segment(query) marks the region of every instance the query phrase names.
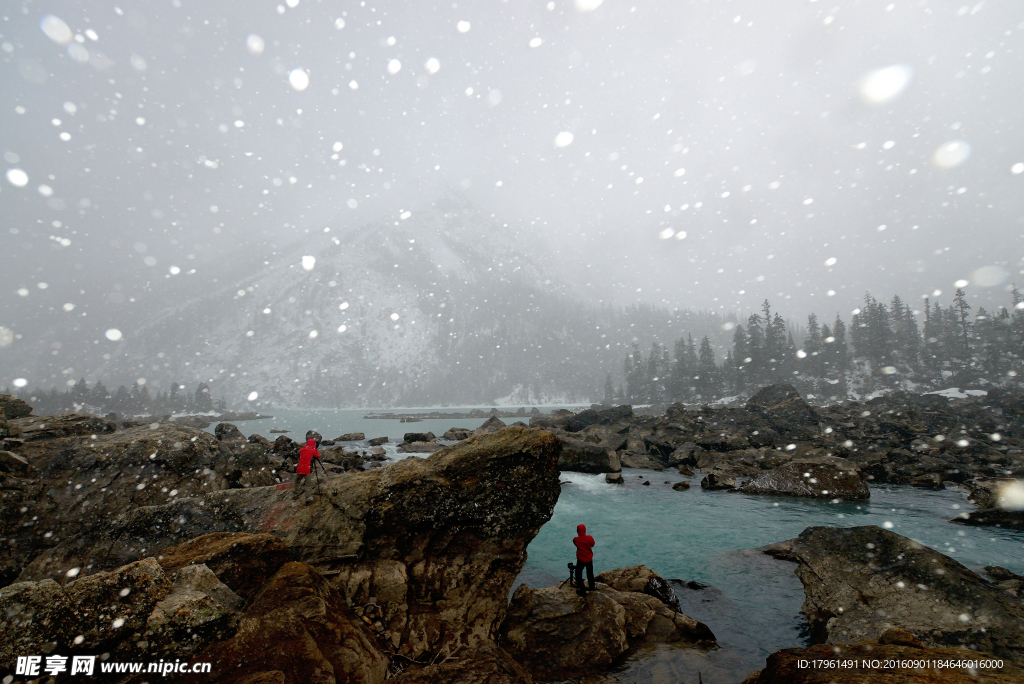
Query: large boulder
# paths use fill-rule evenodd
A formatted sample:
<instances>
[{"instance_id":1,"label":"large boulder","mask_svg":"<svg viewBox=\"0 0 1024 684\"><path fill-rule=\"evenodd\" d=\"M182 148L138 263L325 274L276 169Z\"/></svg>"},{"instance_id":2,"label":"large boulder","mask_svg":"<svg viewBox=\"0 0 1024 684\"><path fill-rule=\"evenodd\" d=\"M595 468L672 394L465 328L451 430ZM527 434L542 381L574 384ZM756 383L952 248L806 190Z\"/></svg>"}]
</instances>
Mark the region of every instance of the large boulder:
<instances>
[{"instance_id":1,"label":"large boulder","mask_svg":"<svg viewBox=\"0 0 1024 684\"><path fill-rule=\"evenodd\" d=\"M0 419L14 419L26 417L31 415L33 409L29 404L20 399L8 394L0 394Z\"/></svg>"},{"instance_id":2,"label":"large boulder","mask_svg":"<svg viewBox=\"0 0 1024 684\"><path fill-rule=\"evenodd\" d=\"M605 591L589 592L584 599L568 586L534 589L523 583L513 595L506 621L502 628L502 646L535 677L542 679L565 679L607 670L617 658L628 650L629 644L626 629L626 610Z\"/></svg>"},{"instance_id":3,"label":"large boulder","mask_svg":"<svg viewBox=\"0 0 1024 684\"><path fill-rule=\"evenodd\" d=\"M1024 604L952 559L907 538L875 526L847 528L810 527L793 540L764 549L773 556L797 562L796 573L803 583L806 597L802 608L810 623L812 636L817 643L846 644L868 639L876 640L891 627L905 628L929 647L957 646L979 650L1019 662L1024 661Z\"/></svg>"},{"instance_id":4,"label":"large boulder","mask_svg":"<svg viewBox=\"0 0 1024 684\"><path fill-rule=\"evenodd\" d=\"M769 494L800 497L855 500L868 499L870 495L866 480L857 465L848 460L832 456L823 456L815 458L795 460L764 473L753 477L738 490L744 493L753 494Z\"/></svg>"},{"instance_id":5,"label":"large boulder","mask_svg":"<svg viewBox=\"0 0 1024 684\"><path fill-rule=\"evenodd\" d=\"M595 579L620 592L638 592L650 595L660 600L668 607L677 613L680 609L679 601L669 583L645 565L638 565L633 567L609 570L598 574Z\"/></svg>"},{"instance_id":6,"label":"large boulder","mask_svg":"<svg viewBox=\"0 0 1024 684\"><path fill-rule=\"evenodd\" d=\"M977 661L986 655L964 648L927 648L905 644L888 644L881 640L879 644L867 641L852 645L818 645L807 648L793 648L781 650L769 656L764 669L751 674L741 684L1017 684L1024 680L1024 670L1008 661L1002 661L1002 667L977 667ZM917 667L921 663L934 663L938 662L975 663L975 667ZM877 667L870 664L879 663Z\"/></svg>"},{"instance_id":7,"label":"large boulder","mask_svg":"<svg viewBox=\"0 0 1024 684\"><path fill-rule=\"evenodd\" d=\"M385 645L369 626L359 619L334 587L305 563L291 562L282 566L255 598L242 617L239 630L232 638L212 644L194 658L195 662L210 662L219 682L229 684L265 673L281 672L284 682L303 682L330 684L340 681L356 684L369 684L384 681L389 664Z\"/></svg>"},{"instance_id":8,"label":"large boulder","mask_svg":"<svg viewBox=\"0 0 1024 684\"><path fill-rule=\"evenodd\" d=\"M763 387L751 397L746 404L746 410L768 421L772 428L786 436L805 436L817 434L818 416L793 386L785 383L780 383Z\"/></svg>"},{"instance_id":9,"label":"large boulder","mask_svg":"<svg viewBox=\"0 0 1024 684\"><path fill-rule=\"evenodd\" d=\"M207 566L223 584L247 599L267 581L282 565L290 560L288 549L282 541L273 535L225 532L208 534L191 539L179 545L165 549L156 558L166 574L171 575L185 568L195 565Z\"/></svg>"},{"instance_id":10,"label":"large boulder","mask_svg":"<svg viewBox=\"0 0 1024 684\"><path fill-rule=\"evenodd\" d=\"M525 560L525 548L551 515L560 490L557 463L561 445L553 434L533 428L509 427L498 432L465 440L425 458L411 458L374 470L321 477L322 496L309 486L297 495L291 485L225 490L131 510L120 518L62 543L34 560L24 571L25 578L60 577L72 563L91 573L163 551L193 538L215 532L267 533L281 540L293 558L307 563L329 578L347 605L376 605L383 635L402 656L413 659L443 657L492 638L505 614L508 593Z\"/></svg>"},{"instance_id":11,"label":"large boulder","mask_svg":"<svg viewBox=\"0 0 1024 684\"><path fill-rule=\"evenodd\" d=\"M537 679L566 679L605 671L634 643L670 643L712 646L716 638L707 626L668 607L660 598L634 591L618 591L603 583L597 583L596 590L581 598L573 588L563 585L534 589L523 583L513 595L506 621L502 628L502 646ZM628 569L612 576L623 579L625 587L636 574L635 569Z\"/></svg>"},{"instance_id":12,"label":"large boulder","mask_svg":"<svg viewBox=\"0 0 1024 684\"><path fill-rule=\"evenodd\" d=\"M621 465L618 455L614 450L591 443L565 437L559 437L562 447L558 463L559 470L588 473L612 473L621 471Z\"/></svg>"},{"instance_id":13,"label":"large boulder","mask_svg":"<svg viewBox=\"0 0 1024 684\"><path fill-rule=\"evenodd\" d=\"M568 432L578 432L591 425L606 425L630 422L634 417L631 405L622 405L602 410L588 409L567 418L564 423L564 429Z\"/></svg>"}]
</instances>

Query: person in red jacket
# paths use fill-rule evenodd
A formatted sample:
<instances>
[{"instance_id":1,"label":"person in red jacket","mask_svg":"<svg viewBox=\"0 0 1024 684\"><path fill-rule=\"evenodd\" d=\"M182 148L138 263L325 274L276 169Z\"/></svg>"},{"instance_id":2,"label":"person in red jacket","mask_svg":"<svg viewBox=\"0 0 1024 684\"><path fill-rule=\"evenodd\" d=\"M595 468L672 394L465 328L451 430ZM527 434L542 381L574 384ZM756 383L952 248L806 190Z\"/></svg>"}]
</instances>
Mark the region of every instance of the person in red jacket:
<instances>
[{"instance_id":1,"label":"person in red jacket","mask_svg":"<svg viewBox=\"0 0 1024 684\"><path fill-rule=\"evenodd\" d=\"M317 441L311 437L299 451L299 459L294 482L296 490L299 490L299 485L304 483L304 481L311 471L312 459L315 458L319 459L320 455L317 448Z\"/></svg>"},{"instance_id":2,"label":"person in red jacket","mask_svg":"<svg viewBox=\"0 0 1024 684\"><path fill-rule=\"evenodd\" d=\"M583 569L586 568L589 591L595 591L595 585L593 563L593 554L592 550L595 545L595 541L593 537L587 534L585 525L579 524L577 528L577 536L573 539L573 543L576 548L575 581L578 594L585 597L587 589L583 587Z\"/></svg>"}]
</instances>

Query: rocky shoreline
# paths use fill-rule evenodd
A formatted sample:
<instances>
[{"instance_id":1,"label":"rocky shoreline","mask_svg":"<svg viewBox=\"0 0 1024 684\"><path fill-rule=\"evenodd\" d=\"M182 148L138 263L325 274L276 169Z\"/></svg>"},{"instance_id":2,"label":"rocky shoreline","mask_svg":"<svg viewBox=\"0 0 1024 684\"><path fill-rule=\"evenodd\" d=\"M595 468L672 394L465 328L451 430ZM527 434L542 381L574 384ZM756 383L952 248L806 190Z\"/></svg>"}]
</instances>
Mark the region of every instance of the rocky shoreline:
<instances>
[{"instance_id":1,"label":"rocky shoreline","mask_svg":"<svg viewBox=\"0 0 1024 684\"><path fill-rule=\"evenodd\" d=\"M1009 394L960 400L902 397L813 409L790 387L775 385L758 392L744 408L671 408L662 416L638 416L627 406L531 417L530 425L507 425L494 415L474 432L407 433L399 448L411 456L385 466L385 456L351 444L357 433L323 441L324 474L297 487L290 482L299 444L281 434L274 442L222 422L213 435L175 423L136 424L77 414L36 417L24 402L0 397L0 549L0 674L15 682L14 661L22 654L94 655L118 662L176 658L213 663L213 681L244 684L307 682L488 682L508 684L602 675L646 643L701 650L717 648L711 628L681 613L671 584L643 566L606 571L584 600L566 586L521 587L507 597L526 560L526 547L555 510L563 470L603 473L613 483L629 468L673 469L690 478L699 469L705 489L753 494L857 500L871 495L867 483L884 482L922 487L966 487L980 509L957 521L1014 527L1022 514L1005 506L1004 484L1023 475L1020 398ZM853 658L966 659L989 653L1006 663L969 681L1021 682L1024 577L994 566L978 574L931 549L877 526L844 529L811 527L794 539L762 549L781 563L793 563L807 595L803 607L815 645L776 653L746 682L961 682L967 671L827 672L799 668L798 661L846 653Z\"/></svg>"}]
</instances>

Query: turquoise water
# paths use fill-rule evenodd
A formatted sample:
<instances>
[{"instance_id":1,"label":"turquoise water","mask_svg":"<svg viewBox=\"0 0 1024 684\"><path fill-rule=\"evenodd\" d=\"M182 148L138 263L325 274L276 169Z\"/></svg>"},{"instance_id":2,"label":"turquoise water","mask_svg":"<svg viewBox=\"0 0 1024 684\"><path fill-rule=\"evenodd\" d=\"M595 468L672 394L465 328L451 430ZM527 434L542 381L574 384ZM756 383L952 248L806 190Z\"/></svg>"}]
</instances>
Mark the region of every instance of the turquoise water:
<instances>
[{"instance_id":1,"label":"turquoise water","mask_svg":"<svg viewBox=\"0 0 1024 684\"><path fill-rule=\"evenodd\" d=\"M806 626L799 609L805 595L791 563L776 561L749 549L795 537L808 526L882 525L950 556L974 570L983 565L999 565L1024 574L1024 533L950 524L947 519L973 508L962 493L887 486L873 487L869 502L832 504L828 502L700 490L698 475L691 480L691 489L677 493L669 484L686 479L673 472L624 469L625 485L606 485L603 475L562 473L562 491L552 518L528 547L529 558L518 581L539 587L562 581L567 575L567 563L575 558L571 541L578 523L584 523L595 538L595 571L645 563L665 578L698 581L712 587L698 592L676 584L684 612L710 626L723 648L705 654L666 646L653 647L635 655L605 681L639 682L697 682L697 670L702 670L703 682L739 682L750 671L761 668L770 652L806 643Z\"/></svg>"}]
</instances>

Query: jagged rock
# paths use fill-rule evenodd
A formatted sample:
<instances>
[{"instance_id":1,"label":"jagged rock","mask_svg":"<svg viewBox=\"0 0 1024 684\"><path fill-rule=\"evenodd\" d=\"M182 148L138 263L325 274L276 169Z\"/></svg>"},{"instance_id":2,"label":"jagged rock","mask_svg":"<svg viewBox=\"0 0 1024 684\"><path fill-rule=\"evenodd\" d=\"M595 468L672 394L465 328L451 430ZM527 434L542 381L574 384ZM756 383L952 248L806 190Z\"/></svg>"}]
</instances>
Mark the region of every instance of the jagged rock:
<instances>
[{"instance_id":1,"label":"jagged rock","mask_svg":"<svg viewBox=\"0 0 1024 684\"><path fill-rule=\"evenodd\" d=\"M188 565L171 577L172 586L169 594L156 604L146 623L146 640L153 645L154 652L180 657L211 641L223 640L233 635L237 626L238 611L245 601L223 584L206 565Z\"/></svg>"},{"instance_id":2,"label":"jagged rock","mask_svg":"<svg viewBox=\"0 0 1024 684\"><path fill-rule=\"evenodd\" d=\"M354 433L347 433L338 437L334 439L335 442L346 441L360 441L365 440L365 433L359 432Z\"/></svg>"},{"instance_id":3,"label":"jagged rock","mask_svg":"<svg viewBox=\"0 0 1024 684\"><path fill-rule=\"evenodd\" d=\"M404 673L387 681L395 684L533 684L533 680L529 673L506 652L492 643L486 642L466 653L459 653L460 657L443 663Z\"/></svg>"},{"instance_id":4,"label":"jagged rock","mask_svg":"<svg viewBox=\"0 0 1024 684\"><path fill-rule=\"evenodd\" d=\"M537 679L566 679L607 670L614 661L629 648L631 642L713 644L714 636L706 626L669 608L658 598L635 591L618 591L603 583L598 583L595 590L581 597L569 586L555 586L536 590L523 583L513 595L506 621L502 626L502 645Z\"/></svg>"},{"instance_id":5,"label":"jagged rock","mask_svg":"<svg viewBox=\"0 0 1024 684\"><path fill-rule=\"evenodd\" d=\"M401 453L432 453L440 450L444 446L434 441L416 441L414 442L403 442L398 445L397 451Z\"/></svg>"},{"instance_id":6,"label":"jagged rock","mask_svg":"<svg viewBox=\"0 0 1024 684\"><path fill-rule=\"evenodd\" d=\"M784 649L768 656L765 668L748 676L741 684L1016 684L1024 680L1024 670L1005 660L1001 669L943 668L939 669L904 667L875 668L862 666L864 662L899 663L907 661L974 661L985 658L985 654L962 648L919 648L907 645L880 644L867 641L853 645L818 645L807 648ZM812 667L807 664L816 662L855 662L857 667Z\"/></svg>"},{"instance_id":7,"label":"jagged rock","mask_svg":"<svg viewBox=\"0 0 1024 684\"><path fill-rule=\"evenodd\" d=\"M0 418L10 420L30 416L33 410L31 406L24 401L8 394L0 394Z\"/></svg>"},{"instance_id":8,"label":"jagged rock","mask_svg":"<svg viewBox=\"0 0 1024 684\"><path fill-rule=\"evenodd\" d=\"M201 564L209 568L217 578L233 591L248 599L260 587L286 562L290 559L287 547L281 540L269 534L231 533L212 533L190 539L182 544L163 550L156 558L166 574L171 575L188 566Z\"/></svg>"},{"instance_id":9,"label":"jagged rock","mask_svg":"<svg viewBox=\"0 0 1024 684\"><path fill-rule=\"evenodd\" d=\"M619 406L602 410L588 409L574 415L568 416L563 424L566 431L571 433L578 432L591 425L606 425L630 422L634 417L632 407L628 405Z\"/></svg>"},{"instance_id":10,"label":"jagged rock","mask_svg":"<svg viewBox=\"0 0 1024 684\"><path fill-rule=\"evenodd\" d=\"M678 470L679 474L685 476L690 477L694 477L694 472L689 465L684 464L678 466Z\"/></svg>"},{"instance_id":11,"label":"jagged rock","mask_svg":"<svg viewBox=\"0 0 1024 684\"><path fill-rule=\"evenodd\" d=\"M817 643L840 644L878 638L892 626L908 630L929 647L962 646L990 653L1019 662L1024 659L1024 605L952 559L893 532L872 526L849 528L809 527L795 539L765 552L798 563L796 573L804 585L806 598L802 608L810 623L812 636Z\"/></svg>"},{"instance_id":12,"label":"jagged rock","mask_svg":"<svg viewBox=\"0 0 1024 684\"><path fill-rule=\"evenodd\" d=\"M936 490L940 490L944 489L943 479L940 473L929 473L912 478L909 484L914 487L918 488Z\"/></svg>"},{"instance_id":13,"label":"jagged rock","mask_svg":"<svg viewBox=\"0 0 1024 684\"><path fill-rule=\"evenodd\" d=\"M621 471L616 472L612 472L605 475L605 479L606 483L613 484L623 484L624 480Z\"/></svg>"},{"instance_id":14,"label":"jagged rock","mask_svg":"<svg viewBox=\"0 0 1024 684\"><path fill-rule=\"evenodd\" d=\"M631 567L606 571L598 574L595 579L608 585L619 592L641 592L657 598L674 611L678 612L680 608L678 599L668 583L656 573L645 565L639 565Z\"/></svg>"},{"instance_id":15,"label":"jagged rock","mask_svg":"<svg viewBox=\"0 0 1024 684\"><path fill-rule=\"evenodd\" d=\"M0 472L7 473L24 474L28 472L30 468L29 463L26 459L12 452L6 451L0 451Z\"/></svg>"},{"instance_id":16,"label":"jagged rock","mask_svg":"<svg viewBox=\"0 0 1024 684\"><path fill-rule=\"evenodd\" d=\"M407 443L422 442L434 442L436 438L433 433L430 432L426 433L405 433L403 441Z\"/></svg>"},{"instance_id":17,"label":"jagged rock","mask_svg":"<svg viewBox=\"0 0 1024 684\"><path fill-rule=\"evenodd\" d=\"M663 471L666 467L660 460L647 454L630 452L627 451L620 454L619 459L623 467L654 470L657 471Z\"/></svg>"},{"instance_id":18,"label":"jagged rock","mask_svg":"<svg viewBox=\"0 0 1024 684\"><path fill-rule=\"evenodd\" d=\"M215 428L214 433L218 440L245 440L244 436L238 428L234 424L228 423L218 423Z\"/></svg>"},{"instance_id":19,"label":"jagged rock","mask_svg":"<svg viewBox=\"0 0 1024 684\"><path fill-rule=\"evenodd\" d=\"M618 456L615 451L593 444L565 437L559 437L562 447L561 453L558 464L560 470L566 471L590 473L612 473L621 471L621 464Z\"/></svg>"},{"instance_id":20,"label":"jagged rock","mask_svg":"<svg viewBox=\"0 0 1024 684\"><path fill-rule=\"evenodd\" d=\"M133 633L144 631L148 617L158 602L166 598L171 589L171 585L160 566L154 558L145 558L106 572L97 573L71 581L63 589L80 614L80 628L84 637L83 648L99 648L120 642Z\"/></svg>"},{"instance_id":21,"label":"jagged rock","mask_svg":"<svg viewBox=\"0 0 1024 684\"><path fill-rule=\"evenodd\" d=\"M249 443L261 446L265 449L269 450L273 448L274 443L258 434L254 433L249 436L248 441Z\"/></svg>"},{"instance_id":22,"label":"jagged rock","mask_svg":"<svg viewBox=\"0 0 1024 684\"><path fill-rule=\"evenodd\" d=\"M991 526L1016 530L1024 530L1024 511L1015 511L998 508L987 508L964 513L950 520L950 522L975 526Z\"/></svg>"},{"instance_id":23,"label":"jagged rock","mask_svg":"<svg viewBox=\"0 0 1024 684\"><path fill-rule=\"evenodd\" d=\"M443 657L491 638L504 616L508 592L525 561L525 548L552 513L559 492L557 460L561 445L555 436L539 429L510 427L495 433L471 438L424 458L409 458L379 469L320 478L323 494L296 498L290 488L266 487L220 491L132 511L100 528L67 540L36 559L25 570L26 577L39 578L63 572L72 558L93 572L146 555L162 554L169 547L210 532L268 532L280 539L294 557L327 574L345 601L362 606L374 601L381 609L381 622L398 642L401 655L416 659L426 654Z\"/></svg>"},{"instance_id":24,"label":"jagged rock","mask_svg":"<svg viewBox=\"0 0 1024 684\"><path fill-rule=\"evenodd\" d=\"M774 429L784 434L807 435L817 431L818 416L792 385L781 383L764 387L754 394L746 404L746 410L756 414L768 421Z\"/></svg>"},{"instance_id":25,"label":"jagged rock","mask_svg":"<svg viewBox=\"0 0 1024 684\"><path fill-rule=\"evenodd\" d=\"M368 440L367 443L370 447L376 446L380 446L388 443L389 439L386 435L381 437L373 438Z\"/></svg>"},{"instance_id":26,"label":"jagged rock","mask_svg":"<svg viewBox=\"0 0 1024 684\"><path fill-rule=\"evenodd\" d=\"M382 641L355 615L335 588L305 563L289 562L280 568L254 599L243 615L237 635L228 640L212 644L195 657L196 661L210 662L219 682L230 683L276 671L284 674L284 681L312 683L342 681L358 684L367 684L384 681L389 663Z\"/></svg>"},{"instance_id":27,"label":"jagged rock","mask_svg":"<svg viewBox=\"0 0 1024 684\"><path fill-rule=\"evenodd\" d=\"M768 494L814 498L858 500L869 498L870 494L867 484L858 467L850 461L832 456L824 456L819 458L795 460L763 474L754 477L738 490L744 493L753 494Z\"/></svg>"},{"instance_id":28,"label":"jagged rock","mask_svg":"<svg viewBox=\"0 0 1024 684\"><path fill-rule=\"evenodd\" d=\"M506 427L506 424L496 416L490 416L480 427L473 431L474 436L491 433Z\"/></svg>"},{"instance_id":29,"label":"jagged rock","mask_svg":"<svg viewBox=\"0 0 1024 684\"><path fill-rule=\"evenodd\" d=\"M57 582L47 579L40 582L19 582L0 588L0 644L0 673L11 666L19 655L67 651L78 634L78 618L75 606Z\"/></svg>"},{"instance_id":30,"label":"jagged rock","mask_svg":"<svg viewBox=\"0 0 1024 684\"><path fill-rule=\"evenodd\" d=\"M443 434L442 439L454 441L460 441L468 438L472 435L472 431L464 428L458 428L455 427L451 428Z\"/></svg>"},{"instance_id":31,"label":"jagged rock","mask_svg":"<svg viewBox=\"0 0 1024 684\"><path fill-rule=\"evenodd\" d=\"M673 484L672 489L676 491L684 491L690 489L690 483L687 481L682 481Z\"/></svg>"},{"instance_id":32,"label":"jagged rock","mask_svg":"<svg viewBox=\"0 0 1024 684\"><path fill-rule=\"evenodd\" d=\"M1010 594L1017 597L1024 598L1024 577L1016 574L1000 566L987 566L982 569L993 581L995 585Z\"/></svg>"},{"instance_id":33,"label":"jagged rock","mask_svg":"<svg viewBox=\"0 0 1024 684\"><path fill-rule=\"evenodd\" d=\"M700 484L701 488L711 490L730 490L735 488L736 481L735 478L724 474L719 471L713 470L702 479Z\"/></svg>"}]
</instances>

